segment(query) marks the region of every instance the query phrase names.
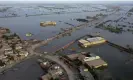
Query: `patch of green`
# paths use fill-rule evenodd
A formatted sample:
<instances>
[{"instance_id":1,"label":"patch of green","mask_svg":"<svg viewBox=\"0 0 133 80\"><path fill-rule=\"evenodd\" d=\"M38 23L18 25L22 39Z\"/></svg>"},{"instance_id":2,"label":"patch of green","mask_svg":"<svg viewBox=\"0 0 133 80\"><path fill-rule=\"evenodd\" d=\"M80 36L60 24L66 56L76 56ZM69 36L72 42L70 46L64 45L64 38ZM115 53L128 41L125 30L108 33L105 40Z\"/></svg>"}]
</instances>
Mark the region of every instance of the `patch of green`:
<instances>
[{"instance_id":1,"label":"patch of green","mask_svg":"<svg viewBox=\"0 0 133 80\"><path fill-rule=\"evenodd\" d=\"M113 26L110 25L106 26L102 24L101 24L97 26L95 26L95 28L99 28L110 31L110 32L115 33L122 33L123 29L124 28L120 28Z\"/></svg>"},{"instance_id":2,"label":"patch of green","mask_svg":"<svg viewBox=\"0 0 133 80\"><path fill-rule=\"evenodd\" d=\"M129 11L129 12L133 12L133 8L132 7Z\"/></svg>"},{"instance_id":3,"label":"patch of green","mask_svg":"<svg viewBox=\"0 0 133 80\"><path fill-rule=\"evenodd\" d=\"M107 30L111 32L118 33L122 33L123 29L124 28L120 28L112 26L106 26L102 27L106 30Z\"/></svg>"},{"instance_id":4,"label":"patch of green","mask_svg":"<svg viewBox=\"0 0 133 80\"><path fill-rule=\"evenodd\" d=\"M2 37L7 40L13 39L14 37L21 38L15 33L13 34L4 34Z\"/></svg>"}]
</instances>

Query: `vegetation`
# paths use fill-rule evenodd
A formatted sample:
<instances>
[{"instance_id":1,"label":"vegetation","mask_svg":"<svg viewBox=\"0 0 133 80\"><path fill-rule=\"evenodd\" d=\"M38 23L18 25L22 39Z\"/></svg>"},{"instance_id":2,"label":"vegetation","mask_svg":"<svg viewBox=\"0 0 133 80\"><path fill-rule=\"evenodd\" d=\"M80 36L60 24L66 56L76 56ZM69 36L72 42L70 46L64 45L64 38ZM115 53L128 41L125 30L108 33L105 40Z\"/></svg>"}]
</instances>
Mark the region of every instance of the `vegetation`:
<instances>
[{"instance_id":1,"label":"vegetation","mask_svg":"<svg viewBox=\"0 0 133 80\"><path fill-rule=\"evenodd\" d=\"M3 38L7 40L12 39L15 37L20 38L16 33L12 34L6 34L2 36Z\"/></svg>"},{"instance_id":2,"label":"vegetation","mask_svg":"<svg viewBox=\"0 0 133 80\"><path fill-rule=\"evenodd\" d=\"M132 32L133 34L133 30L131 29L127 29L128 32Z\"/></svg>"},{"instance_id":3,"label":"vegetation","mask_svg":"<svg viewBox=\"0 0 133 80\"><path fill-rule=\"evenodd\" d=\"M126 47L130 50L129 51L133 52L133 48L129 45L127 43Z\"/></svg>"},{"instance_id":4,"label":"vegetation","mask_svg":"<svg viewBox=\"0 0 133 80\"><path fill-rule=\"evenodd\" d=\"M106 26L102 24L100 24L94 28L99 28L110 31L110 32L117 33L122 33L123 29L124 28L119 28L116 26L117 27L113 26L110 25Z\"/></svg>"},{"instance_id":5,"label":"vegetation","mask_svg":"<svg viewBox=\"0 0 133 80\"><path fill-rule=\"evenodd\" d=\"M80 18L76 19L77 21L82 22L87 22L89 21L85 19L81 19Z\"/></svg>"},{"instance_id":6,"label":"vegetation","mask_svg":"<svg viewBox=\"0 0 133 80\"><path fill-rule=\"evenodd\" d=\"M0 12L5 12L10 8L12 7L6 7L1 9L0 8Z\"/></svg>"},{"instance_id":7,"label":"vegetation","mask_svg":"<svg viewBox=\"0 0 133 80\"><path fill-rule=\"evenodd\" d=\"M133 8L132 7L129 11L129 12L133 12Z\"/></svg>"},{"instance_id":8,"label":"vegetation","mask_svg":"<svg viewBox=\"0 0 133 80\"><path fill-rule=\"evenodd\" d=\"M1 59L0 62L0 66L4 66L5 64Z\"/></svg>"},{"instance_id":9,"label":"vegetation","mask_svg":"<svg viewBox=\"0 0 133 80\"><path fill-rule=\"evenodd\" d=\"M108 25L110 26L106 26L102 27L106 30L107 30L111 32L118 33L122 33L123 29L124 28L120 28L112 26Z\"/></svg>"}]
</instances>

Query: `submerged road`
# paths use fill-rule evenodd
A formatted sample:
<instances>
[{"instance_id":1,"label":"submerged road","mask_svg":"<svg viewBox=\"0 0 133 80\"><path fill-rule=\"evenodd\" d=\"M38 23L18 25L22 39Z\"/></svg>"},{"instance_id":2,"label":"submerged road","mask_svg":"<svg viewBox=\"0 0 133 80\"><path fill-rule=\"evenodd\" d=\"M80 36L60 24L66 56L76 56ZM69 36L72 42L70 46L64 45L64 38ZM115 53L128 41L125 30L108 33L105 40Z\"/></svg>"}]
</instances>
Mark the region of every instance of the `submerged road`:
<instances>
[{"instance_id":1,"label":"submerged road","mask_svg":"<svg viewBox=\"0 0 133 80\"><path fill-rule=\"evenodd\" d=\"M87 23L81 24L77 26L69 28L67 31L63 31L63 32L61 32L60 34L58 34L52 37L48 38L48 39L44 40L36 44L33 45L31 45L31 48L29 50L30 53L34 53L34 51L38 47L42 46L42 45L45 45L54 40L60 38L63 36L67 34L71 34L73 32L77 30L79 30L84 27L93 26L94 27L94 26L97 26L98 24L102 23L104 19L109 16L102 16L103 17L96 20L95 19L90 21L90 22ZM112 15L117 12L117 11L114 12L110 14ZM96 23L98 23L96 24ZM109 15L110 16L110 15ZM32 51L33 50L33 51Z\"/></svg>"}]
</instances>

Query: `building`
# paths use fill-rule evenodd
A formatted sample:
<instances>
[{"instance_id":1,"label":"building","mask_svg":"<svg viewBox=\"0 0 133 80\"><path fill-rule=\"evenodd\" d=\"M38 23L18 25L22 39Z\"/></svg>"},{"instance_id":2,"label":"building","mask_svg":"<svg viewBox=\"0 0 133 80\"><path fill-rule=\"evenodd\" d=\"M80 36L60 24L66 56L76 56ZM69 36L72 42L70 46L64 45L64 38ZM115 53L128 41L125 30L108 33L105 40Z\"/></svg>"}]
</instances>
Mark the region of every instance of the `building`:
<instances>
[{"instance_id":1,"label":"building","mask_svg":"<svg viewBox=\"0 0 133 80\"><path fill-rule=\"evenodd\" d=\"M100 59L100 57L92 53L88 54L80 55L78 59L82 61L83 62L90 61L98 59Z\"/></svg>"},{"instance_id":2,"label":"building","mask_svg":"<svg viewBox=\"0 0 133 80\"><path fill-rule=\"evenodd\" d=\"M87 47L91 45L91 43L86 40L82 39L78 41L81 46L83 47Z\"/></svg>"},{"instance_id":3,"label":"building","mask_svg":"<svg viewBox=\"0 0 133 80\"><path fill-rule=\"evenodd\" d=\"M7 44L3 44L3 47L2 47L5 51L8 50L12 50L12 48Z\"/></svg>"},{"instance_id":4,"label":"building","mask_svg":"<svg viewBox=\"0 0 133 80\"><path fill-rule=\"evenodd\" d=\"M86 39L81 39L78 41L81 46L86 48L87 47L93 45L103 43L107 41L103 38L101 37L94 37L92 38L88 38L85 40Z\"/></svg>"},{"instance_id":5,"label":"building","mask_svg":"<svg viewBox=\"0 0 133 80\"><path fill-rule=\"evenodd\" d=\"M4 28L0 28L0 33L3 34L7 32L8 31Z\"/></svg>"},{"instance_id":6,"label":"building","mask_svg":"<svg viewBox=\"0 0 133 80\"><path fill-rule=\"evenodd\" d=\"M95 37L93 38L87 38L87 41L91 42L93 45L96 44L103 43L107 41L103 38L101 37Z\"/></svg>"},{"instance_id":7,"label":"building","mask_svg":"<svg viewBox=\"0 0 133 80\"><path fill-rule=\"evenodd\" d=\"M85 62L86 64L92 68L98 68L103 66L107 66L107 64L104 60L100 59L98 59L94 60Z\"/></svg>"},{"instance_id":8,"label":"building","mask_svg":"<svg viewBox=\"0 0 133 80\"><path fill-rule=\"evenodd\" d=\"M49 61L43 61L45 62L41 62L40 64L42 68L47 69L51 66Z\"/></svg>"},{"instance_id":9,"label":"building","mask_svg":"<svg viewBox=\"0 0 133 80\"><path fill-rule=\"evenodd\" d=\"M45 22L40 22L40 26L51 26L49 25L55 26L56 24L56 22L52 21L47 21Z\"/></svg>"},{"instance_id":10,"label":"building","mask_svg":"<svg viewBox=\"0 0 133 80\"><path fill-rule=\"evenodd\" d=\"M8 57L4 55L0 55L0 60L4 59L2 58L6 58Z\"/></svg>"},{"instance_id":11,"label":"building","mask_svg":"<svg viewBox=\"0 0 133 80\"><path fill-rule=\"evenodd\" d=\"M51 75L53 79L59 78L59 76L60 76L63 74L63 70L60 66L56 64L57 65L53 65L49 68L48 73Z\"/></svg>"},{"instance_id":12,"label":"building","mask_svg":"<svg viewBox=\"0 0 133 80\"><path fill-rule=\"evenodd\" d=\"M13 54L14 53L13 50L5 50L4 54L7 55Z\"/></svg>"},{"instance_id":13,"label":"building","mask_svg":"<svg viewBox=\"0 0 133 80\"><path fill-rule=\"evenodd\" d=\"M98 68L102 66L107 66L107 63L98 56L92 53L85 53L81 54L74 54L68 55L66 56L72 60L76 59L76 58L82 62L84 64L86 64L92 68Z\"/></svg>"},{"instance_id":14,"label":"building","mask_svg":"<svg viewBox=\"0 0 133 80\"><path fill-rule=\"evenodd\" d=\"M72 60L73 60L79 57L80 54L71 54L66 56L71 59Z\"/></svg>"},{"instance_id":15,"label":"building","mask_svg":"<svg viewBox=\"0 0 133 80\"><path fill-rule=\"evenodd\" d=\"M26 57L27 57L29 53L27 51L21 50L19 53L19 55Z\"/></svg>"},{"instance_id":16,"label":"building","mask_svg":"<svg viewBox=\"0 0 133 80\"><path fill-rule=\"evenodd\" d=\"M22 44L18 43L20 44L16 44L15 47L15 49L18 50L22 49Z\"/></svg>"},{"instance_id":17,"label":"building","mask_svg":"<svg viewBox=\"0 0 133 80\"><path fill-rule=\"evenodd\" d=\"M40 78L43 80L50 80L51 78L52 77L48 74L44 75Z\"/></svg>"}]
</instances>

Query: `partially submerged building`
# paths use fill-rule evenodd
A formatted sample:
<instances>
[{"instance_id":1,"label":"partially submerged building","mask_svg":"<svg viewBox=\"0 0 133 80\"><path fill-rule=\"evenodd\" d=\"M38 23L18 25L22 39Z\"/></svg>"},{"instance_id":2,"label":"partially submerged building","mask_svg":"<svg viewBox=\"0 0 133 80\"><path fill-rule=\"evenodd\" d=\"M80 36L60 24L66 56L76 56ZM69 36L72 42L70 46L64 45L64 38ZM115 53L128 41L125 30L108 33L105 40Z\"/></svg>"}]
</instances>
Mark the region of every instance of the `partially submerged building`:
<instances>
[{"instance_id":1,"label":"partially submerged building","mask_svg":"<svg viewBox=\"0 0 133 80\"><path fill-rule=\"evenodd\" d=\"M40 22L40 26L45 26L43 27L48 26L55 26L56 24L56 22L52 21L48 21L44 22Z\"/></svg>"},{"instance_id":2,"label":"partially submerged building","mask_svg":"<svg viewBox=\"0 0 133 80\"><path fill-rule=\"evenodd\" d=\"M72 60L76 59L80 60L83 64L87 64L89 67L94 68L98 68L103 66L107 66L107 63L98 56L92 53L89 53L85 54L71 54L66 56Z\"/></svg>"},{"instance_id":3,"label":"partially submerged building","mask_svg":"<svg viewBox=\"0 0 133 80\"><path fill-rule=\"evenodd\" d=\"M96 59L94 60L85 62L86 64L92 68L98 68L103 66L107 66L107 64L104 60L100 59Z\"/></svg>"},{"instance_id":4,"label":"partially submerged building","mask_svg":"<svg viewBox=\"0 0 133 80\"><path fill-rule=\"evenodd\" d=\"M49 66L49 68L47 68L47 72L49 72L47 74L42 76L41 79L44 80L49 80L54 79L54 80L58 78L60 80L61 79L64 72L65 71L61 68L63 67L61 67L57 64L53 64L55 65ZM49 64L49 62L45 61L45 62L41 64L41 66L46 69L46 68ZM43 65L44 66L42 66L42 65Z\"/></svg>"},{"instance_id":5,"label":"partially submerged building","mask_svg":"<svg viewBox=\"0 0 133 80\"><path fill-rule=\"evenodd\" d=\"M91 46L96 44L105 43L106 41L104 38L100 37L94 37L92 38L88 38L85 40L86 39L81 39L78 41L81 46L87 48L85 47Z\"/></svg>"},{"instance_id":6,"label":"partially submerged building","mask_svg":"<svg viewBox=\"0 0 133 80\"><path fill-rule=\"evenodd\" d=\"M44 75L40 78L43 80L50 80L51 78L52 77L48 74Z\"/></svg>"}]
</instances>

